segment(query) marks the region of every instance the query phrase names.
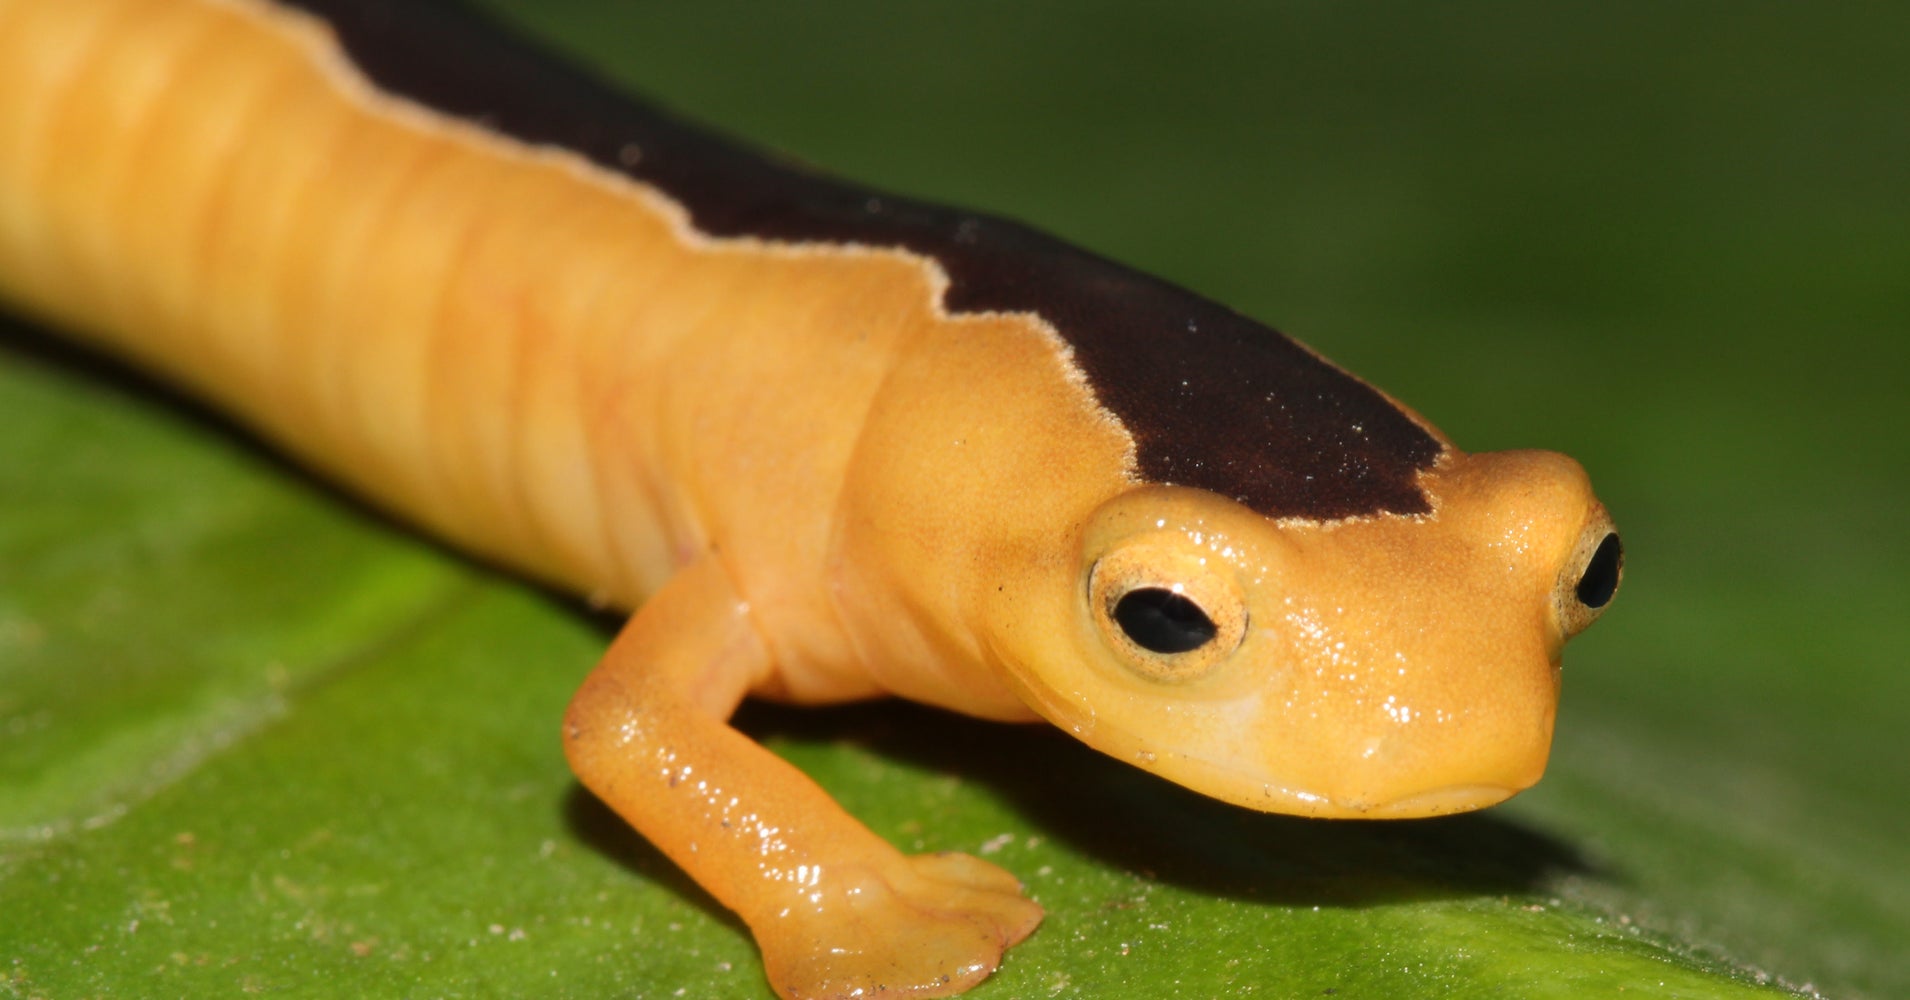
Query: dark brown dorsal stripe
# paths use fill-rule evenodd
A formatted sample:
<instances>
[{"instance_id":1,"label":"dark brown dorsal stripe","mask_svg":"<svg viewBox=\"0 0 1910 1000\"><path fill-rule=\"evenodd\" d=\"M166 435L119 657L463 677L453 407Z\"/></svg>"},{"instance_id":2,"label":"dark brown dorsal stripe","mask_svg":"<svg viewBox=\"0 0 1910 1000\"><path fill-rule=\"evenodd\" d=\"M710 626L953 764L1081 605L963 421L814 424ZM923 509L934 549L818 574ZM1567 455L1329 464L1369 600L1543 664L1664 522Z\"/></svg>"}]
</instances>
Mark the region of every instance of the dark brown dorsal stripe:
<instances>
[{"instance_id":1,"label":"dark brown dorsal stripe","mask_svg":"<svg viewBox=\"0 0 1910 1000\"><path fill-rule=\"evenodd\" d=\"M895 198L812 173L683 124L512 38L457 5L425 0L282 0L329 21L355 65L386 91L530 143L568 148L601 166L654 186L686 206L697 228L711 235L900 247L938 260L951 279L944 306L955 312L1020 311L1041 315L1068 341L1100 402L1123 422L1137 442L1139 472L1146 480L1202 488L1231 497L1268 516L1321 519L1430 510L1416 478L1443 450L1439 442L1373 389L1317 358L1277 332L1184 290L1005 220ZM633 144L642 153L632 164L623 154Z\"/></svg>"}]
</instances>

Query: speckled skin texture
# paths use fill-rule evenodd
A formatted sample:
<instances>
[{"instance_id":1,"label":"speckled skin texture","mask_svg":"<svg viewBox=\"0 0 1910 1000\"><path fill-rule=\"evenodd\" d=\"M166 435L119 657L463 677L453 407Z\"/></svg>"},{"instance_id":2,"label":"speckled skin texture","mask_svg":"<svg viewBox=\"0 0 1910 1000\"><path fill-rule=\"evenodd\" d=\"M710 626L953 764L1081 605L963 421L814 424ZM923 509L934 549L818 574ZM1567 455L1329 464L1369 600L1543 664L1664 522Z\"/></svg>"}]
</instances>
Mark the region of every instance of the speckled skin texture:
<instances>
[{"instance_id":1,"label":"speckled skin texture","mask_svg":"<svg viewBox=\"0 0 1910 1000\"><path fill-rule=\"evenodd\" d=\"M979 981L1041 918L1011 875L973 857L906 857L855 822L807 779L723 723L746 695L813 704L894 694L998 720L1049 720L1112 756L1250 808L1326 816L1419 816L1489 805L1537 780L1549 747L1562 642L1598 614L1575 595L1611 524L1574 462L1545 452L1464 455L1412 413L1281 337L1186 294L1004 222L879 199L773 168L596 91L584 107L639 130L599 149L549 146L391 94L313 10L343 19L342 7L249 0L0 0L0 294L200 393L302 460L456 544L607 604L639 609L574 699L562 735L579 778L750 925L774 988L785 997L949 995ZM1217 626L1214 640L1172 655L1145 648L1116 611L1123 595L1148 588L1183 593ZM494 45L430 7L355 5L359 13L426 10L445 47L419 50L424 69Z\"/></svg>"}]
</instances>

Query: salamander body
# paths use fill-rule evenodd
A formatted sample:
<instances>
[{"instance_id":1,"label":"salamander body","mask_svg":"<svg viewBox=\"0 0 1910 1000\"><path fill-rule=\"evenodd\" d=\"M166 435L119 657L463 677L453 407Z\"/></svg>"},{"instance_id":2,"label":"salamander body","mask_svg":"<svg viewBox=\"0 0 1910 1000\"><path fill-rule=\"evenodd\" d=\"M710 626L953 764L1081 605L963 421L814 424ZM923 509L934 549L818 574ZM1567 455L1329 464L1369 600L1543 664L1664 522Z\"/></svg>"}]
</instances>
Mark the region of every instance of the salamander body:
<instances>
[{"instance_id":1,"label":"salamander body","mask_svg":"<svg viewBox=\"0 0 1910 1000\"><path fill-rule=\"evenodd\" d=\"M189 388L311 465L472 552L635 614L573 699L561 736L580 780L747 922L784 997L946 995L977 983L1041 918L1011 875L969 856L907 857L864 829L800 774L723 723L746 695L812 704L895 695L991 719L1052 722L1109 755L1247 808L1323 816L1414 817L1488 806L1537 781L1549 749L1562 644L1608 605L1622 572L1618 537L1575 462L1547 452L1464 454L1415 413L1286 337L1200 298L1012 223L876 194L766 159L614 93L445 5L364 0L0 0L0 295Z\"/></svg>"}]
</instances>

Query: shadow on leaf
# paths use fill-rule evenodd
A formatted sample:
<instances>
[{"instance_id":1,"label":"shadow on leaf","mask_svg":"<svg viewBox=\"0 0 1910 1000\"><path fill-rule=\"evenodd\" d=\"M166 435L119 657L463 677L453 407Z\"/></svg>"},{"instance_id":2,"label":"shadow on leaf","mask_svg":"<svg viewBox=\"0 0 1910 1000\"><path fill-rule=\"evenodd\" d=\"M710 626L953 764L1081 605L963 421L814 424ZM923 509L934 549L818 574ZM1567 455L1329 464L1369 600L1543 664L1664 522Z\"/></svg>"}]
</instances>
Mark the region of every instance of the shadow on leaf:
<instances>
[{"instance_id":1,"label":"shadow on leaf","mask_svg":"<svg viewBox=\"0 0 1910 1000\"><path fill-rule=\"evenodd\" d=\"M562 804L565 825L579 841L613 861L629 872L697 906L744 937L748 937L747 929L740 919L720 903L583 786L572 782Z\"/></svg>"}]
</instances>

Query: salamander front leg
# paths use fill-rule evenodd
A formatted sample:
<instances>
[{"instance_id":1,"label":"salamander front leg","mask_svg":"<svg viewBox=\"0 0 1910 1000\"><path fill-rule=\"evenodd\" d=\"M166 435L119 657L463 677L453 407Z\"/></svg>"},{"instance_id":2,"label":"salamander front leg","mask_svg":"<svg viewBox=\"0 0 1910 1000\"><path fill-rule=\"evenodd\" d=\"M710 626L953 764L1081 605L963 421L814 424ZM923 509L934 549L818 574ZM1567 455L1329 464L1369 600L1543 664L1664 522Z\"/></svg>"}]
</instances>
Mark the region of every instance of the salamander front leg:
<instances>
[{"instance_id":1,"label":"salamander front leg","mask_svg":"<svg viewBox=\"0 0 1910 1000\"><path fill-rule=\"evenodd\" d=\"M567 756L584 784L748 924L757 941L771 984L785 998L944 996L960 992L992 973L1004 949L1027 936L1041 919L1040 907L1022 896L1017 881L1001 869L966 855L905 856L857 822L806 776L723 722L749 688L774 668L742 602L718 563L708 559L682 571L632 618L570 704L565 728Z\"/></svg>"}]
</instances>

